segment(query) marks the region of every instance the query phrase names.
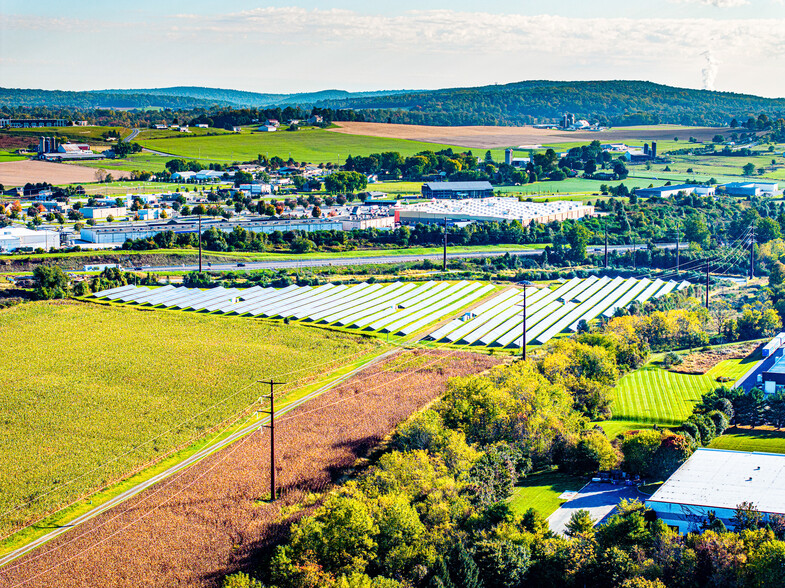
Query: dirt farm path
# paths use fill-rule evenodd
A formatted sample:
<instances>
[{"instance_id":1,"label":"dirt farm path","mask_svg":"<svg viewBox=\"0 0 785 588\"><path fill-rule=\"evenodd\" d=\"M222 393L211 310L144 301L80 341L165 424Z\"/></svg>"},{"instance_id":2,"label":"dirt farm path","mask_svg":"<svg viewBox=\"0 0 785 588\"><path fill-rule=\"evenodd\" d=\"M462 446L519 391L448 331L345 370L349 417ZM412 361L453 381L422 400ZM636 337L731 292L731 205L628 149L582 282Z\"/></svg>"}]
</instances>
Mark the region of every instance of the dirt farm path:
<instances>
[{"instance_id":1,"label":"dirt farm path","mask_svg":"<svg viewBox=\"0 0 785 588\"><path fill-rule=\"evenodd\" d=\"M282 517L282 509L298 503L306 493L323 491L369 451L402 420L445 392L448 378L481 372L502 361L499 357L462 352L420 350L399 354L356 375L348 381L281 418L276 425L277 476L283 497L274 505L260 499L269 493L269 435L259 431L151 488L113 510L103 514L0 569L0 586L7 587L169 587L217 587L225 574L251 567L255 557L284 536L295 517Z\"/></svg>"}]
</instances>

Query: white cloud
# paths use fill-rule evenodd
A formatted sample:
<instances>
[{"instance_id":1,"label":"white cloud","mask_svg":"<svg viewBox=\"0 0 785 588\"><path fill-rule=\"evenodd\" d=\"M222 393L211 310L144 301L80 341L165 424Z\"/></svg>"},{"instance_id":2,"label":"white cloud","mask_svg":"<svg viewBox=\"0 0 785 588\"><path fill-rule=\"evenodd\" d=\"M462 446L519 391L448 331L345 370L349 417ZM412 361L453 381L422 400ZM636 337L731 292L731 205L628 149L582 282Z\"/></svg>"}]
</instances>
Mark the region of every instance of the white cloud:
<instances>
[{"instance_id":1,"label":"white cloud","mask_svg":"<svg viewBox=\"0 0 785 588\"><path fill-rule=\"evenodd\" d=\"M749 0L668 0L673 3L683 3L698 4L720 8L731 8L743 6L750 4Z\"/></svg>"}]
</instances>

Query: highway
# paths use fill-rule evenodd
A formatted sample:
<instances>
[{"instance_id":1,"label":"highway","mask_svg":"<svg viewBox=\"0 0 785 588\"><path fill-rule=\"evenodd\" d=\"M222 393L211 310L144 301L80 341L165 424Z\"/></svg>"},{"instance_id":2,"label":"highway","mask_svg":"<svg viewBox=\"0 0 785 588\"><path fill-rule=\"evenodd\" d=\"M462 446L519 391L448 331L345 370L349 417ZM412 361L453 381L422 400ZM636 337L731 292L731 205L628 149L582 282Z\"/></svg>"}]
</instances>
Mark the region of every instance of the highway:
<instances>
[{"instance_id":1,"label":"highway","mask_svg":"<svg viewBox=\"0 0 785 588\"><path fill-rule=\"evenodd\" d=\"M245 436L253 432L263 425L269 423L270 419L268 415L245 426L221 441L207 446L189 457L147 480L140 483L102 504L77 517L65 525L61 525L37 539L7 554L0 558L0 568L32 551L62 534L67 532L134 497L148 488L226 447ZM343 375L314 391L292 402L279 410L275 411L275 417L278 418L320 395L337 386L358 373L396 353L401 350L396 348L380 355L363 365Z\"/></svg>"},{"instance_id":2,"label":"highway","mask_svg":"<svg viewBox=\"0 0 785 588\"><path fill-rule=\"evenodd\" d=\"M249 270L269 269L273 270L333 266L363 265L376 264L392 264L426 260L441 261L443 257L442 253L419 255L389 255L346 257L338 257L326 259L310 259L305 256L301 259L293 259L287 254L287 259L268 261L255 261L213 264L203 263L203 270L209 270L222 271L235 270L239 267ZM194 271L199 269L197 264L184 264L173 266L143 266L144 271L159 272L186 271ZM448 259L463 259L501 256L506 253L502 251L480 252L450 253L448 248ZM510 255L521 256L538 256L542 254L544 247L533 248L533 249L510 251ZM645 249L645 245L619 245L609 246L609 252L616 251L622 252L637 249ZM675 243L658 244L659 248L672 249L676 247ZM603 247L592 246L588 250L593 253L602 253ZM685 249L688 245L683 243L680 249ZM202 252L207 255L214 252Z\"/></svg>"}]
</instances>

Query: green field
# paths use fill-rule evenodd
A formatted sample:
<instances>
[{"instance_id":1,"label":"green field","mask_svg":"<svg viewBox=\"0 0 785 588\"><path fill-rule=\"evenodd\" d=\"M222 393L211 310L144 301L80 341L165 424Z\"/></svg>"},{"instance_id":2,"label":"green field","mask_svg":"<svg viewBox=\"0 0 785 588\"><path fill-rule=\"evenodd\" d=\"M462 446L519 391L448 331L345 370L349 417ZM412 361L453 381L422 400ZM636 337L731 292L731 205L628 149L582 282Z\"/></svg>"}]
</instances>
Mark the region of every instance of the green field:
<instances>
[{"instance_id":1,"label":"green field","mask_svg":"<svg viewBox=\"0 0 785 588\"><path fill-rule=\"evenodd\" d=\"M272 133L253 132L244 129L241 133L213 136L186 136L174 138L153 139L139 138L138 142L146 148L184 158L211 162L230 162L255 160L260 154L269 157L278 156L287 161L290 157L299 162L306 161L314 164L325 163L343 163L348 155L366 155L388 151L398 151L404 156L410 156L425 150L435 151L449 148L461 152L467 149L462 147L407 140L343 134L317 128L305 128L295 132L280 131ZM503 150L492 150L496 158L503 160ZM476 154L481 155L485 151L476 149Z\"/></svg>"},{"instance_id":2,"label":"green field","mask_svg":"<svg viewBox=\"0 0 785 588\"><path fill-rule=\"evenodd\" d=\"M10 152L2 150L0 150L0 162L5 162L25 160L27 157Z\"/></svg>"},{"instance_id":3,"label":"green field","mask_svg":"<svg viewBox=\"0 0 785 588\"><path fill-rule=\"evenodd\" d=\"M611 438L630 429L648 428L655 424L663 426L678 426L691 414L693 406L700 400L703 394L720 386L716 379L721 376L736 379L747 371L756 358L751 358L727 360L719 363L704 375L694 375L674 373L662 368L658 363L650 362L641 368L622 377L615 390L612 408L612 420L599 423Z\"/></svg>"},{"instance_id":4,"label":"green field","mask_svg":"<svg viewBox=\"0 0 785 588\"><path fill-rule=\"evenodd\" d=\"M205 435L211 427L252 404L261 392L253 382L271 376L288 382L290 386L305 384L333 369L378 352L385 347L381 341L292 325L286 326L245 319L168 311L146 312L129 308L72 302L33 302L0 311L0 327L7 359L0 368L3 386L0 392L0 411L3 415L0 452L0 535L117 478Z\"/></svg>"},{"instance_id":5,"label":"green field","mask_svg":"<svg viewBox=\"0 0 785 588\"><path fill-rule=\"evenodd\" d=\"M754 451L776 453L785 453L785 431L779 431L767 429L748 429L734 428L729 430L720 437L714 439L710 445L711 448L741 451Z\"/></svg>"},{"instance_id":6,"label":"green field","mask_svg":"<svg viewBox=\"0 0 785 588\"><path fill-rule=\"evenodd\" d=\"M542 472L528 475L520 485L515 487L510 502L511 507L518 513L523 513L531 507L544 517L548 517L567 501L559 498L564 491L576 491L585 485L588 480L579 476L557 472Z\"/></svg>"}]
</instances>

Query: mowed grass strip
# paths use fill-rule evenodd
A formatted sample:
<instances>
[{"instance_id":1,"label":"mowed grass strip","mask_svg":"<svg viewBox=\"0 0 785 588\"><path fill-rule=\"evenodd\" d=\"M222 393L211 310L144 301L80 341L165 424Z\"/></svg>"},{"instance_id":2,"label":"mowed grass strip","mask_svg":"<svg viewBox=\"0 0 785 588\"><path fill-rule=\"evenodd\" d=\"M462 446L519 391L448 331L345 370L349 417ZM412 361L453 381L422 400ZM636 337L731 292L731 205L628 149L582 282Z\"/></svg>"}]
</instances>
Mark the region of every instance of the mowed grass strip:
<instances>
[{"instance_id":1,"label":"mowed grass strip","mask_svg":"<svg viewBox=\"0 0 785 588\"><path fill-rule=\"evenodd\" d=\"M286 382L320 375L344 363L349 363L382 349L382 341L293 325L280 325L243 318L217 317L189 312L159 312L73 302L33 302L0 311L0 327L6 360L0 365L0 412L3 421L0 433L0 533L4 534L106 483L122 478L127 472L205 434L211 427L253 403L263 391L252 383L270 377ZM16 508L32 500L28 507Z\"/></svg>"},{"instance_id":2,"label":"mowed grass strip","mask_svg":"<svg viewBox=\"0 0 785 588\"><path fill-rule=\"evenodd\" d=\"M724 366L716 366L713 375L696 375L680 374L668 371L657 365L650 363L637 370L626 375L619 381L612 406L613 420L668 425L678 425L690 415L693 407L701 398L703 394L719 386L715 379L724 370Z\"/></svg>"},{"instance_id":3,"label":"mowed grass strip","mask_svg":"<svg viewBox=\"0 0 785 588\"><path fill-rule=\"evenodd\" d=\"M727 431L721 436L714 439L710 445L710 448L740 451L753 451L775 453L785 453L785 431L766 429L732 428Z\"/></svg>"}]
</instances>

